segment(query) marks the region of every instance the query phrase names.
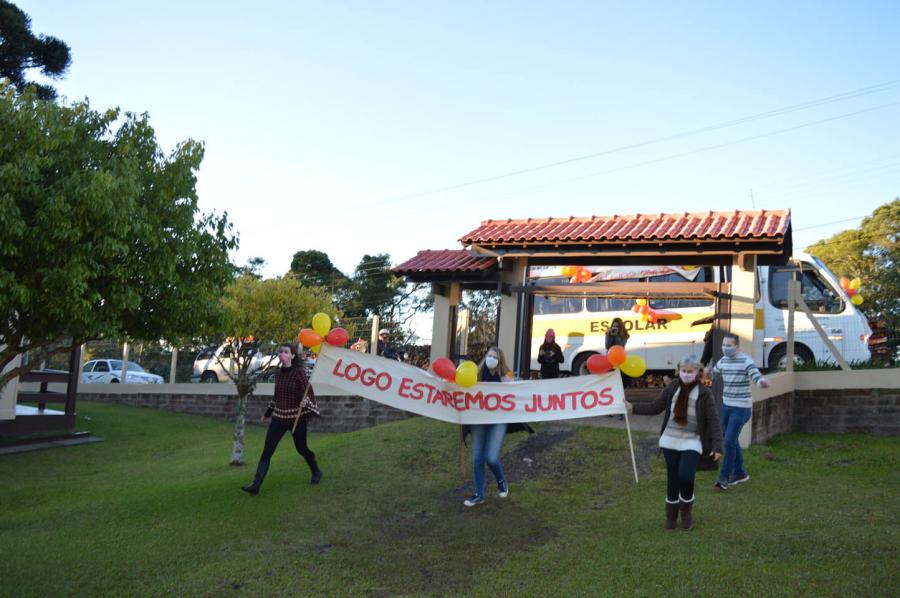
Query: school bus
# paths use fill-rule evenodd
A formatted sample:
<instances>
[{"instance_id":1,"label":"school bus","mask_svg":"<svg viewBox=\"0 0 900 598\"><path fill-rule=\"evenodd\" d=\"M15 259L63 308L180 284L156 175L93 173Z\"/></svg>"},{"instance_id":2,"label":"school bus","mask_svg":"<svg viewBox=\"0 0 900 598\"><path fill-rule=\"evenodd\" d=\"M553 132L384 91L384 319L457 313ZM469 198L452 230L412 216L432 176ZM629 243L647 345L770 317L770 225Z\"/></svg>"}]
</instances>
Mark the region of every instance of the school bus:
<instances>
[{"instance_id":1,"label":"school bus","mask_svg":"<svg viewBox=\"0 0 900 598\"><path fill-rule=\"evenodd\" d=\"M553 328L565 359L560 370L585 374L587 358L596 353L605 354L605 334L614 318L621 318L630 336L626 348L629 353L641 355L647 363L648 371L671 372L680 358L687 354L702 355L704 334L710 329L715 307L713 298L670 299L652 297L652 291L647 299L651 308L677 313L681 319L660 318L656 323L642 319L641 314L632 311L636 299L581 296L559 296L535 295L532 329L531 369L540 369L536 358L547 329ZM759 266L756 311L762 317L763 335L763 367L784 368L786 363L787 281L793 277L801 283L801 294L835 346L849 362L869 361L868 341L872 332L864 316L855 308L835 277L819 259L805 254L797 254L785 266ZM623 267L594 266L585 268L591 275L582 282L718 282L729 277L728 268L659 266ZM795 362L819 361L833 362L834 358L808 318L798 310L795 315ZM571 284L560 266L536 266L529 269L529 281L541 285L558 285Z\"/></svg>"}]
</instances>

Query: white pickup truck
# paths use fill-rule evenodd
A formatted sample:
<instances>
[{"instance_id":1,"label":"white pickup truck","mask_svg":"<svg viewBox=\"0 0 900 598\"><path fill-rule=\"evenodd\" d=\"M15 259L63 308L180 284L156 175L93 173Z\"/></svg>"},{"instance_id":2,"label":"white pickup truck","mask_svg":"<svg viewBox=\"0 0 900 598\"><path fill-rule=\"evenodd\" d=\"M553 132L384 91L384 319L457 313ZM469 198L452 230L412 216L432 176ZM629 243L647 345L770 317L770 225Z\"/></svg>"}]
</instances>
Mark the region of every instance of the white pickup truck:
<instances>
[{"instance_id":1,"label":"white pickup truck","mask_svg":"<svg viewBox=\"0 0 900 598\"><path fill-rule=\"evenodd\" d=\"M229 382L228 370L236 375L238 364L234 354L235 348L229 343L224 343L217 348L211 347L199 353L194 362L191 381L204 383ZM266 356L251 345L246 345L247 348L241 347L241 351L247 350L251 357L250 373L255 372L261 369L277 367L277 358L273 355Z\"/></svg>"}]
</instances>

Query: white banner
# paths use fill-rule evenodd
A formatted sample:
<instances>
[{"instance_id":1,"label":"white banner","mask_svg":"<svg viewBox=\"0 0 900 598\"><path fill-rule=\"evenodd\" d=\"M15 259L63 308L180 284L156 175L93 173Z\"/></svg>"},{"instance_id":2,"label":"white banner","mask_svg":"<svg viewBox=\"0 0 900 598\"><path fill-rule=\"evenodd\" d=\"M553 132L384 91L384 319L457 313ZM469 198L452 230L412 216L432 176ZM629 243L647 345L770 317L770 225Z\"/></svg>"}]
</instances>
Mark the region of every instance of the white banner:
<instances>
[{"instance_id":1,"label":"white banner","mask_svg":"<svg viewBox=\"0 0 900 598\"><path fill-rule=\"evenodd\" d=\"M311 380L315 393L332 394L336 388L342 394L359 396L400 409L450 423L473 424L549 421L625 413L623 384L618 369L603 375L589 375L538 381L481 382L467 389L446 381L420 368L388 359L323 344Z\"/></svg>"}]
</instances>

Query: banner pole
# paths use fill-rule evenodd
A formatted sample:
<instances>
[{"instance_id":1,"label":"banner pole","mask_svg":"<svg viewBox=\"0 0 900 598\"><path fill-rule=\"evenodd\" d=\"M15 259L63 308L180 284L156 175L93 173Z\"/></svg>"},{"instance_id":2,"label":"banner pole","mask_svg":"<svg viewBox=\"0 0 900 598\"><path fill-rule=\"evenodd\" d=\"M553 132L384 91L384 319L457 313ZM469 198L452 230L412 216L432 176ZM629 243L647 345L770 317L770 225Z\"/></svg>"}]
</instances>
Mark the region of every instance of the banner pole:
<instances>
[{"instance_id":1,"label":"banner pole","mask_svg":"<svg viewBox=\"0 0 900 598\"><path fill-rule=\"evenodd\" d=\"M466 474L465 461L464 434L463 429L464 431L463 425L460 425L459 428L458 445L459 459L460 475L461 475L463 484L465 484L467 480Z\"/></svg>"},{"instance_id":2,"label":"banner pole","mask_svg":"<svg viewBox=\"0 0 900 598\"><path fill-rule=\"evenodd\" d=\"M628 441L633 469L635 482L637 485L638 481L638 476L631 432L627 406L626 405L625 412L625 421Z\"/></svg>"},{"instance_id":3,"label":"banner pole","mask_svg":"<svg viewBox=\"0 0 900 598\"><path fill-rule=\"evenodd\" d=\"M301 400L299 411L292 428L292 436L295 431L299 422L306 399L311 386L311 382L307 379L307 384L303 396Z\"/></svg>"}]
</instances>

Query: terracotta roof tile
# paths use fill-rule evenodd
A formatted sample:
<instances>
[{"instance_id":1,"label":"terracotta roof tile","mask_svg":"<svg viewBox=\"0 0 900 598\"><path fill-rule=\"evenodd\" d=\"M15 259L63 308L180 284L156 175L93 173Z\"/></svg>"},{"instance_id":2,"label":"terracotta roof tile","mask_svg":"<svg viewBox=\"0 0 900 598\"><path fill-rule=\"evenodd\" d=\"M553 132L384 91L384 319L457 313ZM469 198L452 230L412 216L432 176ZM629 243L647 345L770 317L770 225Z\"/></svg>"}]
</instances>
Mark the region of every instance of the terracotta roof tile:
<instances>
[{"instance_id":1,"label":"terracotta roof tile","mask_svg":"<svg viewBox=\"0 0 900 598\"><path fill-rule=\"evenodd\" d=\"M475 255L471 251L464 249L454 250L426 250L420 251L412 258L392 269L396 275L406 275L418 273L463 272L478 272L490 269L496 264L496 259L489 257Z\"/></svg>"},{"instance_id":2,"label":"terracotta roof tile","mask_svg":"<svg viewBox=\"0 0 900 598\"><path fill-rule=\"evenodd\" d=\"M459 240L464 244L481 243L497 244L512 243L581 243L647 241L751 240L770 240L784 237L790 225L790 210L785 210L746 211L624 215L513 220L488 220Z\"/></svg>"}]
</instances>

